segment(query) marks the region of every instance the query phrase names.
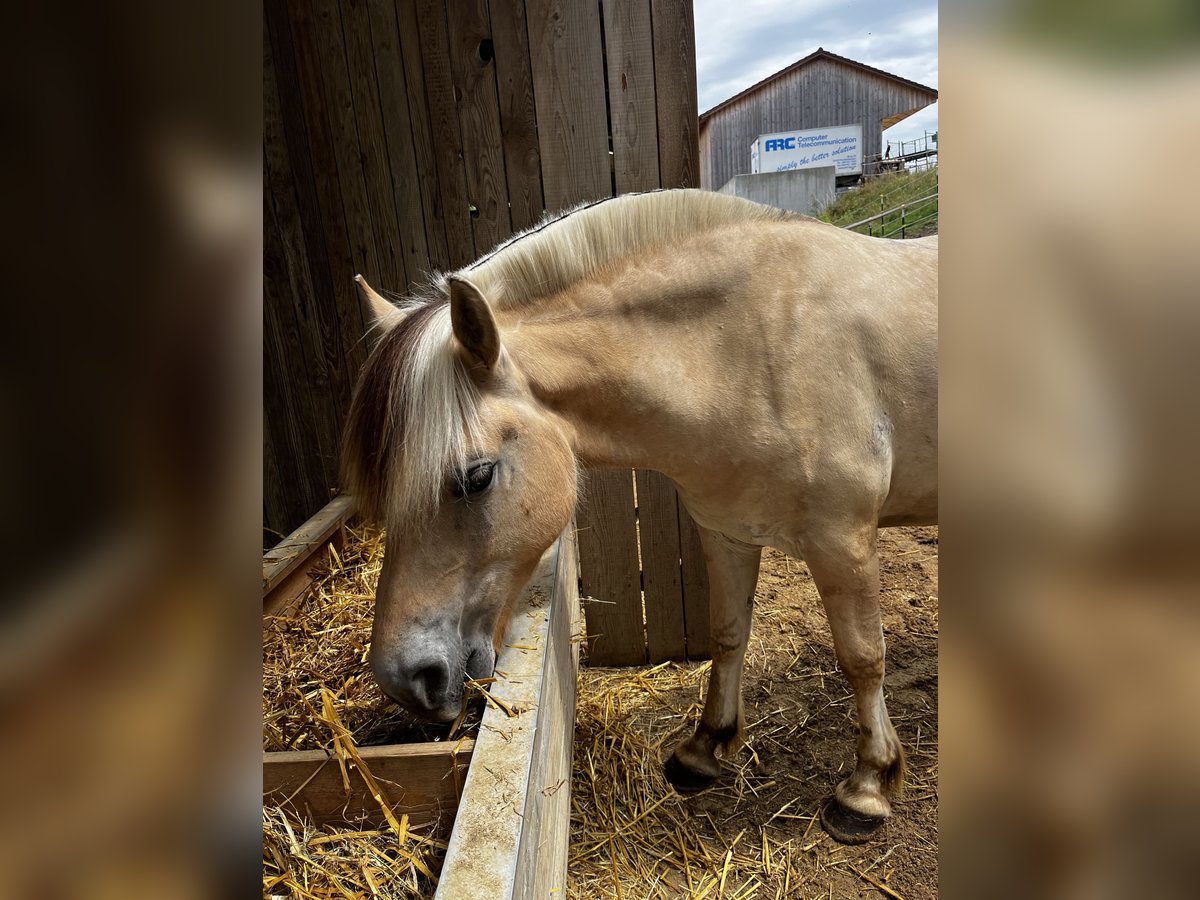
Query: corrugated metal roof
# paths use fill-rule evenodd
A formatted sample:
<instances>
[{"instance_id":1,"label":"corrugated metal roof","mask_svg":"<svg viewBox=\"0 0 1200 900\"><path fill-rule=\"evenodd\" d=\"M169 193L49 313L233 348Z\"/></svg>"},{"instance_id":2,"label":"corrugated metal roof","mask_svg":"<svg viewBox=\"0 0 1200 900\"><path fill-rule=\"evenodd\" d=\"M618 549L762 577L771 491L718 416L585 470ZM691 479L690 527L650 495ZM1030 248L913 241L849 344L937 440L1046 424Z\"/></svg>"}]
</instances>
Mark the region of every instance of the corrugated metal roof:
<instances>
[{"instance_id":1,"label":"corrugated metal roof","mask_svg":"<svg viewBox=\"0 0 1200 900\"><path fill-rule=\"evenodd\" d=\"M700 114L699 119L702 124L706 119L727 106L751 94L777 79L792 72L817 59L826 58L872 74L884 77L917 90L925 92L935 98L939 95L937 90L893 74L838 55L819 47L816 51L760 81Z\"/></svg>"}]
</instances>

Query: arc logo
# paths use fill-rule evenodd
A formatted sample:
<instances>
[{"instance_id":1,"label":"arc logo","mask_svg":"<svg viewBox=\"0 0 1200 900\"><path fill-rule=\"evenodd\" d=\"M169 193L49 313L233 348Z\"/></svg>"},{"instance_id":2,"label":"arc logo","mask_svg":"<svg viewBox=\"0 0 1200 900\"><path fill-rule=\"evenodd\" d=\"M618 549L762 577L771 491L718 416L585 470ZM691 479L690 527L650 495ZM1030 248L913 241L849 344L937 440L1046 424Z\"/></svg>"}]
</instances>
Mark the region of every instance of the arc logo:
<instances>
[{"instance_id":1,"label":"arc logo","mask_svg":"<svg viewBox=\"0 0 1200 900\"><path fill-rule=\"evenodd\" d=\"M769 139L764 142L764 151L767 152L781 150L791 150L796 149L795 136L784 138L775 138Z\"/></svg>"}]
</instances>

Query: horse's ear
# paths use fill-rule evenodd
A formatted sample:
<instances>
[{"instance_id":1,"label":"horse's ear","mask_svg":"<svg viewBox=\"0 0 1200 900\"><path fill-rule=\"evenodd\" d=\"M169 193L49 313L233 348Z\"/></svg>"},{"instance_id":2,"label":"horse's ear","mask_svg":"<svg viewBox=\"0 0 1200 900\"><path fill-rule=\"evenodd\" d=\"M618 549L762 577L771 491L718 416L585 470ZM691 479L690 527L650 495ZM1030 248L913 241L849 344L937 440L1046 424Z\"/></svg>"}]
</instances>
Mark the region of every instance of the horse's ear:
<instances>
[{"instance_id":1,"label":"horse's ear","mask_svg":"<svg viewBox=\"0 0 1200 900\"><path fill-rule=\"evenodd\" d=\"M495 366L500 356L501 344L499 330L489 305L480 290L470 281L457 277L448 278L451 319L454 336L465 352L473 359L490 370Z\"/></svg>"},{"instance_id":2,"label":"horse's ear","mask_svg":"<svg viewBox=\"0 0 1200 900\"><path fill-rule=\"evenodd\" d=\"M396 307L372 289L362 275L356 275L354 279L358 288L363 309L369 329L377 329L383 332L388 331L403 318L403 313Z\"/></svg>"}]
</instances>

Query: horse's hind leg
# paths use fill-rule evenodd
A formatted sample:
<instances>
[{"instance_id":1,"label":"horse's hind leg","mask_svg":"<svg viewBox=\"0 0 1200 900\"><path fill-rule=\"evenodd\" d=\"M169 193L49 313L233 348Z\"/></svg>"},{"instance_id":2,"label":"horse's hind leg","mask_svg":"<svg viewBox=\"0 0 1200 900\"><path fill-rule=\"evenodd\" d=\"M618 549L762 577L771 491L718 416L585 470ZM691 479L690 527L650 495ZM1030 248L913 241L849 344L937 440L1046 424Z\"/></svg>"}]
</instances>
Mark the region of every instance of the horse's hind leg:
<instances>
[{"instance_id":1,"label":"horse's hind leg","mask_svg":"<svg viewBox=\"0 0 1200 900\"><path fill-rule=\"evenodd\" d=\"M876 527L870 526L853 533L805 541L805 558L820 594L830 624L837 659L854 692L860 728L855 771L837 786L835 796L822 810L822 823L831 835L844 843L865 842L891 812L889 797L902 788L904 764L903 748L889 719L883 695L885 649L879 608L879 567L876 549Z\"/></svg>"},{"instance_id":2,"label":"horse's hind leg","mask_svg":"<svg viewBox=\"0 0 1200 900\"><path fill-rule=\"evenodd\" d=\"M740 744L744 722L741 697L743 663L751 625L754 593L761 556L761 548L735 541L716 532L699 528L710 584L710 629L712 649L712 666L704 710L695 733L677 747L665 765L665 776L679 793L693 793L711 785L721 770L717 753L728 754Z\"/></svg>"}]
</instances>

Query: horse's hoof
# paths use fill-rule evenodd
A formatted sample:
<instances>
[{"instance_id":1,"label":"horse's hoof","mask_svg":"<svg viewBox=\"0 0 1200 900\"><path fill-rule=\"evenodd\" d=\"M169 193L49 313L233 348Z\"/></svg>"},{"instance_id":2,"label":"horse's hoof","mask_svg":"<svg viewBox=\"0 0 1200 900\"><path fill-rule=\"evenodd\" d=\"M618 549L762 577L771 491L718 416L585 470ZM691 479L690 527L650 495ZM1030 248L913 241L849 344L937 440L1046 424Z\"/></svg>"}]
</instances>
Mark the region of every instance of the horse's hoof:
<instances>
[{"instance_id":1,"label":"horse's hoof","mask_svg":"<svg viewBox=\"0 0 1200 900\"><path fill-rule=\"evenodd\" d=\"M821 822L826 832L837 841L844 844L862 844L872 839L887 820L881 816L869 816L859 813L844 806L834 796L823 806L820 813Z\"/></svg>"},{"instance_id":2,"label":"horse's hoof","mask_svg":"<svg viewBox=\"0 0 1200 900\"><path fill-rule=\"evenodd\" d=\"M664 765L664 773L667 780L679 794L688 795L697 793L709 787L715 782L716 778L693 770L681 763L673 754Z\"/></svg>"}]
</instances>

